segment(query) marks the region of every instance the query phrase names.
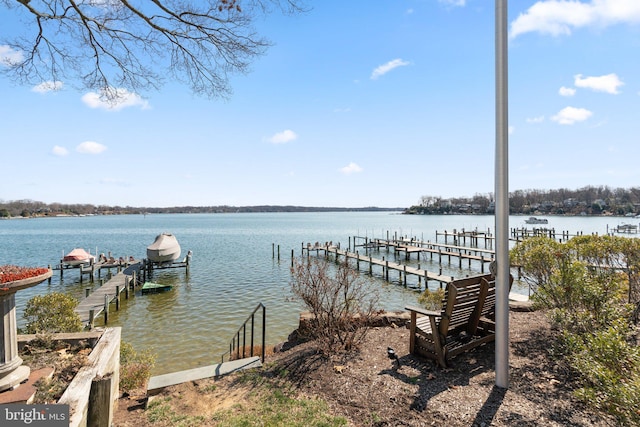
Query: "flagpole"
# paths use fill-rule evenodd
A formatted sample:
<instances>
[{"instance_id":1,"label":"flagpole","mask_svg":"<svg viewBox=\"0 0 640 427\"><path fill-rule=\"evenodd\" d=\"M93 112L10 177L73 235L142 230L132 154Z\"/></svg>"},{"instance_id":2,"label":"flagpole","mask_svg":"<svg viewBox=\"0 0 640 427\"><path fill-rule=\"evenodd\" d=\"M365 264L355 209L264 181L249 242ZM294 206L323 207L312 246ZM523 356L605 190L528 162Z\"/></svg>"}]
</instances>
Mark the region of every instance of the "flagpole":
<instances>
[{"instance_id":1,"label":"flagpole","mask_svg":"<svg viewBox=\"0 0 640 427\"><path fill-rule=\"evenodd\" d=\"M509 259L509 242L508 238L509 226L508 157L508 84L507 23L507 6L508 0L495 0L496 8L495 12L496 98L496 141L495 164L495 193L496 271L496 320L495 360L496 386L508 389L509 381L509 279L510 272Z\"/></svg>"}]
</instances>

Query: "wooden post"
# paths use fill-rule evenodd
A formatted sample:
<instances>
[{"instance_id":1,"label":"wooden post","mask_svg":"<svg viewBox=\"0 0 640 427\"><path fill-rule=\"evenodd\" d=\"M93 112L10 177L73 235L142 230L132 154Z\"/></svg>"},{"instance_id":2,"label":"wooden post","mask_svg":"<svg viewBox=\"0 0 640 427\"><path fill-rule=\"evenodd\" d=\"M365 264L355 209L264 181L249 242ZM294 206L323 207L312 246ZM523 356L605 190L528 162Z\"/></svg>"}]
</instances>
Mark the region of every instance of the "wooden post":
<instances>
[{"instance_id":1,"label":"wooden post","mask_svg":"<svg viewBox=\"0 0 640 427\"><path fill-rule=\"evenodd\" d=\"M85 288L85 298L89 297L91 288Z\"/></svg>"},{"instance_id":2,"label":"wooden post","mask_svg":"<svg viewBox=\"0 0 640 427\"><path fill-rule=\"evenodd\" d=\"M95 313L94 309L90 309L89 312L89 328L92 329L93 329L94 325L94 321Z\"/></svg>"},{"instance_id":3,"label":"wooden post","mask_svg":"<svg viewBox=\"0 0 640 427\"><path fill-rule=\"evenodd\" d=\"M408 266L404 265L404 285L406 288L407 284L407 270L406 272L407 267Z\"/></svg>"},{"instance_id":4,"label":"wooden post","mask_svg":"<svg viewBox=\"0 0 640 427\"><path fill-rule=\"evenodd\" d=\"M389 279L389 271L388 262L389 264L388 260L386 261L385 262L385 277L388 282Z\"/></svg>"},{"instance_id":5,"label":"wooden post","mask_svg":"<svg viewBox=\"0 0 640 427\"><path fill-rule=\"evenodd\" d=\"M125 299L129 300L130 284L130 278L128 275L125 279Z\"/></svg>"},{"instance_id":6,"label":"wooden post","mask_svg":"<svg viewBox=\"0 0 640 427\"><path fill-rule=\"evenodd\" d=\"M359 251L356 251L356 269L359 271L360 260L359 255Z\"/></svg>"},{"instance_id":7,"label":"wooden post","mask_svg":"<svg viewBox=\"0 0 640 427\"><path fill-rule=\"evenodd\" d=\"M48 284L51 285L52 277L53 276L49 276L48 280ZM51 264L49 264L48 267L49 270L53 269L52 268Z\"/></svg>"},{"instance_id":8,"label":"wooden post","mask_svg":"<svg viewBox=\"0 0 640 427\"><path fill-rule=\"evenodd\" d=\"M103 312L104 318L104 322L106 326L108 322L109 301L109 296L105 294L104 307Z\"/></svg>"},{"instance_id":9,"label":"wooden post","mask_svg":"<svg viewBox=\"0 0 640 427\"><path fill-rule=\"evenodd\" d=\"M62 259L59 266L60 268L60 278L62 279L63 277L64 265L62 261Z\"/></svg>"},{"instance_id":10,"label":"wooden post","mask_svg":"<svg viewBox=\"0 0 640 427\"><path fill-rule=\"evenodd\" d=\"M275 243L272 243L272 259L275 259Z\"/></svg>"},{"instance_id":11,"label":"wooden post","mask_svg":"<svg viewBox=\"0 0 640 427\"><path fill-rule=\"evenodd\" d=\"M116 295L115 297L116 311L118 311L120 307L120 286L118 285L116 285Z\"/></svg>"},{"instance_id":12,"label":"wooden post","mask_svg":"<svg viewBox=\"0 0 640 427\"><path fill-rule=\"evenodd\" d=\"M103 377L97 376L93 379L91 384L88 403L87 425L98 427L110 427L113 416L113 401L115 400L112 395L112 389L113 375L109 374Z\"/></svg>"},{"instance_id":13,"label":"wooden post","mask_svg":"<svg viewBox=\"0 0 640 427\"><path fill-rule=\"evenodd\" d=\"M372 274L372 258L373 257L369 256L369 274Z\"/></svg>"},{"instance_id":14,"label":"wooden post","mask_svg":"<svg viewBox=\"0 0 640 427\"><path fill-rule=\"evenodd\" d=\"M294 265L294 251L292 248L291 253L291 267L295 266Z\"/></svg>"}]
</instances>

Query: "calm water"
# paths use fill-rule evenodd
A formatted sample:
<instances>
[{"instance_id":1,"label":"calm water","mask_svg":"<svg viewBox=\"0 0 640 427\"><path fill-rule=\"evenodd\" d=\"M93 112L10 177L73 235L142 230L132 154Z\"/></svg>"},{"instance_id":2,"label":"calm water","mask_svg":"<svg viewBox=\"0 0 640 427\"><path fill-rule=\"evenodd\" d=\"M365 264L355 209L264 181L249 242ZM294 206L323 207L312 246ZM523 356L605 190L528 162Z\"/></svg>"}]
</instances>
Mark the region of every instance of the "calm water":
<instances>
[{"instance_id":1,"label":"calm water","mask_svg":"<svg viewBox=\"0 0 640 427\"><path fill-rule=\"evenodd\" d=\"M109 326L121 326L123 339L138 349L151 348L159 355L154 375L218 362L237 329L260 301L267 307L267 342L273 344L282 341L296 328L301 305L291 299L289 288L291 250L299 257L303 243L332 241L346 248L350 237L386 238L388 233L435 241L435 231L459 229L487 231L494 228L494 218L490 216L414 216L385 212L332 213L198 214L68 217L0 221L0 263L28 266L44 266L58 263L62 255L76 247L82 247L94 253L111 253L115 256L144 258L147 247L160 232L171 232L178 238L185 256L187 250L194 251L189 275L182 269L156 271L152 279L156 282L175 285L170 292L152 295L137 295L122 304L119 312L110 312ZM89 285L87 277L82 285L77 272L66 270L63 280L54 272L53 280L16 293L18 324L23 327L22 311L28 299L35 295L55 291L68 293L80 299ZM626 221L620 218L549 217L549 226L561 231L605 234L608 229ZM401 310L407 303L415 303L417 292L398 283L386 283L375 270L373 276L362 275L380 291L383 308ZM473 265L471 270L458 270L456 261L453 266L444 268L443 273L459 277L478 271L479 265ZM437 273L439 267L435 258L433 265L422 259L421 267ZM510 227L524 227L524 217L511 217ZM371 256L392 259L394 255L383 250ZM280 262L273 257L273 246L280 247Z\"/></svg>"}]
</instances>

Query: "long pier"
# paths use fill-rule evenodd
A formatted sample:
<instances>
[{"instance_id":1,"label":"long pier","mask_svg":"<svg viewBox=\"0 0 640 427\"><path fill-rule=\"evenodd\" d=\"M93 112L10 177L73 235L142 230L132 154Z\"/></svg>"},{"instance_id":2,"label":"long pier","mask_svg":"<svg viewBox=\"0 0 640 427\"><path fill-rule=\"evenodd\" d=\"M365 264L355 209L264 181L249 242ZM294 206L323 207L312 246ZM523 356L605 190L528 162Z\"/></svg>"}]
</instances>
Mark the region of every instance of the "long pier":
<instances>
[{"instance_id":1,"label":"long pier","mask_svg":"<svg viewBox=\"0 0 640 427\"><path fill-rule=\"evenodd\" d=\"M419 287L424 278L425 288L426 288L429 280L434 280L439 282L441 287L455 279L453 276L443 275L440 273L431 272L427 270L406 265L383 259L374 258L367 255L361 255L357 252L351 252L347 250L342 250L337 246L319 246L321 245L313 246L308 245L303 247L303 252L306 251L308 256L310 252L315 251L317 255L324 252L325 256L333 253L336 257L337 262L341 256L347 260L352 259L356 261L356 267L359 271L361 262L368 264L369 273L372 274L374 265L382 268L382 274L388 282L389 278L389 272L394 271L398 272L399 278L399 282L407 286L407 276L417 276Z\"/></svg>"},{"instance_id":2,"label":"long pier","mask_svg":"<svg viewBox=\"0 0 640 427\"><path fill-rule=\"evenodd\" d=\"M137 285L137 276L144 264L140 262L138 263L129 265L128 267L114 275L105 283L90 293L88 289L84 300L81 301L75 310L78 314L83 325L89 329L93 328L95 319L102 313L105 325L108 323L109 307L114 302L117 310L119 309L121 293L125 292L125 298L128 299L130 295L130 291Z\"/></svg>"},{"instance_id":3,"label":"long pier","mask_svg":"<svg viewBox=\"0 0 640 427\"><path fill-rule=\"evenodd\" d=\"M432 261L437 254L439 263L441 266L443 258L447 258L448 265L451 265L451 257L458 258L458 266L461 270L464 259L466 260L470 269L472 260L480 264L480 271L484 273L485 269L485 264L492 262L495 258L495 251L492 249L485 249L476 247L462 246L410 239L389 240L385 239L370 239L363 237L354 236L354 248L363 247L367 250L385 248L388 252L391 247L397 253L405 253L405 259L409 260L412 253L416 253L419 261L421 254L428 254ZM364 239L364 243L358 244L359 239Z\"/></svg>"}]
</instances>

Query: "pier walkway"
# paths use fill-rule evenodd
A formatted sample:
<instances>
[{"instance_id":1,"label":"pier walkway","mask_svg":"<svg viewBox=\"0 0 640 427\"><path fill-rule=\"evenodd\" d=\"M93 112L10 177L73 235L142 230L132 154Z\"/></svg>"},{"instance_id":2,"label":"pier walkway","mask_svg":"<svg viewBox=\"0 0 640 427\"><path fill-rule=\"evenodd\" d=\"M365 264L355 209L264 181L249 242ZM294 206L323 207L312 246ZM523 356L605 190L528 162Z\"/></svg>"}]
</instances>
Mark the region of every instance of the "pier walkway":
<instances>
[{"instance_id":1,"label":"pier walkway","mask_svg":"<svg viewBox=\"0 0 640 427\"><path fill-rule=\"evenodd\" d=\"M362 246L365 250L386 248L388 252L392 248L397 253L405 253L405 259L409 260L412 254L416 254L419 261L422 253L428 254L432 261L437 254L439 265L441 265L444 257L450 266L452 257L458 259L458 268L462 268L463 261L467 262L469 269L472 261L479 263L481 272L485 273L485 264L492 262L495 258L495 251L492 249L485 249L476 247L464 246L411 239L399 239L395 240L381 239L370 239L358 237L354 237L354 249ZM356 239L365 239L364 243L358 244Z\"/></svg>"},{"instance_id":2,"label":"pier walkway","mask_svg":"<svg viewBox=\"0 0 640 427\"><path fill-rule=\"evenodd\" d=\"M95 318L102 313L106 324L108 320L109 307L111 303L115 303L117 309L119 309L120 299L120 294L125 291L125 296L128 300L130 291L136 285L136 277L142 267L142 263L136 263L130 265L110 278L106 283L96 289L91 293L86 295L85 299L81 301L75 310L78 314L83 325L92 329Z\"/></svg>"},{"instance_id":3,"label":"pier walkway","mask_svg":"<svg viewBox=\"0 0 640 427\"><path fill-rule=\"evenodd\" d=\"M410 275L418 276L419 285L424 278L426 287L429 280L433 280L438 281L441 285L446 284L454 280L453 276L444 275L426 270L397 263L387 260L374 258L370 256L339 249L337 246L308 246L302 248L308 252L316 251L316 255L325 251L325 255L334 254L337 261L341 256L347 259L354 259L356 262L356 268L360 270L360 262L368 263L369 269L369 273L373 273L373 266L378 266L382 267L382 274L388 282L390 271L397 271L399 275L399 281L405 285L407 284L407 277Z\"/></svg>"}]
</instances>

